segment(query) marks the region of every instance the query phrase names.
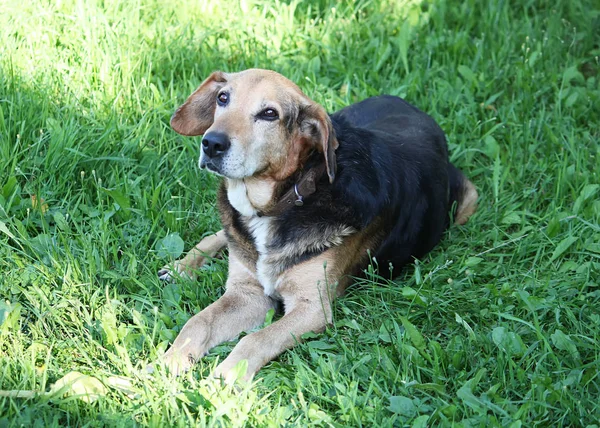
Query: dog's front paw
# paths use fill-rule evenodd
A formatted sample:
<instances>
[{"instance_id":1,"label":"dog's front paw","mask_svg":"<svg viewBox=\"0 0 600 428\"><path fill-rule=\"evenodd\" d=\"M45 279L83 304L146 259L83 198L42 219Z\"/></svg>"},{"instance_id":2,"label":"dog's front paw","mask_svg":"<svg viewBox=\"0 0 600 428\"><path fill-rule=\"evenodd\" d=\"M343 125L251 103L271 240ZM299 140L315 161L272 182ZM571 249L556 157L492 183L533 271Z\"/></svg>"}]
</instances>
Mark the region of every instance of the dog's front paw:
<instances>
[{"instance_id":1,"label":"dog's front paw","mask_svg":"<svg viewBox=\"0 0 600 428\"><path fill-rule=\"evenodd\" d=\"M166 369L167 369L169 373L175 376L178 376L183 374L190 370L195 363L195 359L190 355L185 355L180 353L172 352L168 352L163 355L161 362Z\"/></svg>"},{"instance_id":2,"label":"dog's front paw","mask_svg":"<svg viewBox=\"0 0 600 428\"><path fill-rule=\"evenodd\" d=\"M178 260L174 262L164 266L159 270L157 274L160 280L168 282L173 282L176 278L195 279L194 271L181 260Z\"/></svg>"},{"instance_id":3,"label":"dog's front paw","mask_svg":"<svg viewBox=\"0 0 600 428\"><path fill-rule=\"evenodd\" d=\"M212 375L215 378L220 379L230 386L240 381L243 384L247 384L251 382L255 373L249 369L248 360L244 359L235 363L226 359L213 370Z\"/></svg>"}]
</instances>

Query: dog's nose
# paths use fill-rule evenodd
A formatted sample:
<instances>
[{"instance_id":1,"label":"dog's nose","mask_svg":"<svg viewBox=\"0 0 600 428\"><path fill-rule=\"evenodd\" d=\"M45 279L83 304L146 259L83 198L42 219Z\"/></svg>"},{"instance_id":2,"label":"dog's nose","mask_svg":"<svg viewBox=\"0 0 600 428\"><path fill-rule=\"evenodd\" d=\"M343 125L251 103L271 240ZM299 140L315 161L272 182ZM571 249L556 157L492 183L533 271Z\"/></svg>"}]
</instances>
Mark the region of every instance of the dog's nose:
<instances>
[{"instance_id":1,"label":"dog's nose","mask_svg":"<svg viewBox=\"0 0 600 428\"><path fill-rule=\"evenodd\" d=\"M202 142L202 147L203 151L209 158L213 158L222 156L229 148L231 144L229 139L227 135L222 133L215 132L211 132L204 135Z\"/></svg>"}]
</instances>

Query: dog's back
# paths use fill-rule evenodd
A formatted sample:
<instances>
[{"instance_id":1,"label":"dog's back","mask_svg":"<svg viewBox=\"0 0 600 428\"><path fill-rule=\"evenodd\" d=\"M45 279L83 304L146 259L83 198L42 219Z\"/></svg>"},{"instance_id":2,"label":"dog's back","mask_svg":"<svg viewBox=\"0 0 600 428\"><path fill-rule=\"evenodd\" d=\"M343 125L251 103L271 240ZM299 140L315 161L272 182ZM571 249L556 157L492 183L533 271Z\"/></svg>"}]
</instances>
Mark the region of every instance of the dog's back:
<instances>
[{"instance_id":1,"label":"dog's back","mask_svg":"<svg viewBox=\"0 0 600 428\"><path fill-rule=\"evenodd\" d=\"M477 194L474 187L458 169L448 161L446 137L442 130L431 117L400 98L393 96L384 95L370 98L332 114L332 121L338 125L336 132L340 133L340 155L338 159L343 170L344 151L361 151L356 145L369 146L370 160L362 159L362 163L370 162L375 170L364 176L363 180L378 177L378 181L393 185L386 190L384 185L377 190L383 194L387 212L391 215L388 235L374 253L379 262L380 273L386 276L391 274L388 269L391 262L395 268L395 274L414 257L422 257L438 243L444 230L449 226L451 216L461 225L475 209ZM369 132L355 143L347 137L351 128L359 128ZM359 205L375 211L372 204L365 203L373 195L363 195L365 200ZM357 162L356 158L348 163Z\"/></svg>"},{"instance_id":2,"label":"dog's back","mask_svg":"<svg viewBox=\"0 0 600 428\"><path fill-rule=\"evenodd\" d=\"M410 118L414 125L421 128L428 128L445 140L444 133L434 120L428 115L399 97L387 95L372 97L344 108L335 113L333 117L342 118L348 121L351 125L367 129L395 133L399 131L399 122L404 118ZM449 212L448 221L452 215L458 224L463 224L466 220L457 217L459 203L469 192L472 200L474 189L462 172L448 161L449 199L449 206L454 208Z\"/></svg>"}]
</instances>

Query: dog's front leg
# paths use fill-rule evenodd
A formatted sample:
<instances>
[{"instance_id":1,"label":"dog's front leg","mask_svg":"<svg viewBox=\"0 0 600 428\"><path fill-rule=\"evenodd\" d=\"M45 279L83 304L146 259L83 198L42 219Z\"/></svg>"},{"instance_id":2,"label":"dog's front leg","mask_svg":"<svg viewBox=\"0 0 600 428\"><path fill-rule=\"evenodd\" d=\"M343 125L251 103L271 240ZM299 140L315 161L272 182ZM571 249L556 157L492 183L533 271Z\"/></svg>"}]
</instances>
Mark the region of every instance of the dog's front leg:
<instances>
[{"instance_id":1,"label":"dog's front leg","mask_svg":"<svg viewBox=\"0 0 600 428\"><path fill-rule=\"evenodd\" d=\"M177 275L193 279L195 278L194 270L199 268L207 262L207 260L213 257L226 246L227 243L224 230L221 230L215 234L207 236L200 242L181 259L165 266L159 270L158 275L159 279L166 281L173 281Z\"/></svg>"},{"instance_id":2,"label":"dog's front leg","mask_svg":"<svg viewBox=\"0 0 600 428\"><path fill-rule=\"evenodd\" d=\"M234 252L230 250L229 261L229 274L224 295L215 302L190 319L184 326L171 347L162 358L164 362L171 372L177 375L189 369L195 361L207 353L209 349L225 341L235 338L243 331L251 329L263 323L268 310L275 307L275 302L264 294L264 289L239 261Z\"/></svg>"},{"instance_id":3,"label":"dog's front leg","mask_svg":"<svg viewBox=\"0 0 600 428\"><path fill-rule=\"evenodd\" d=\"M248 360L248 367L243 380L248 381L264 365L276 357L285 350L291 348L300 341L303 334L309 332L321 332L332 319L331 301L336 294L335 290L337 278L334 269L327 268L325 273L324 261L332 262L330 255L326 252L322 255L296 266L285 273L276 291L282 296L285 307L285 314L281 319L259 331L242 338L229 356L216 368L214 375L232 381L233 368L242 360Z\"/></svg>"}]
</instances>

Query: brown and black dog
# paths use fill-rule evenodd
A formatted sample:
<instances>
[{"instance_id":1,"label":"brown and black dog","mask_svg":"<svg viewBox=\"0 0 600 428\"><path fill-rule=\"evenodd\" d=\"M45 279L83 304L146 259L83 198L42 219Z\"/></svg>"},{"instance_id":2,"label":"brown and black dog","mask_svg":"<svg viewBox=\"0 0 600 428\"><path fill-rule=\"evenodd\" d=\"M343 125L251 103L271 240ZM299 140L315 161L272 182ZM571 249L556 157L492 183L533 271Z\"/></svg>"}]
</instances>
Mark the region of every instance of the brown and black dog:
<instances>
[{"instance_id":1,"label":"brown and black dog","mask_svg":"<svg viewBox=\"0 0 600 428\"><path fill-rule=\"evenodd\" d=\"M348 107L330 116L288 79L273 71L253 69L235 73L214 72L201 85L173 115L171 125L176 132L189 136L203 135L199 166L224 177L218 198L223 230L202 240L185 258L160 270L159 277L168 280L180 275L193 276L196 269L226 245L229 251L229 272L224 295L188 321L164 357L165 364L174 374L186 370L213 347L263 323L268 311L282 304L284 315L271 325L245 336L216 370L216 375L227 377L239 361L247 360L248 366L245 379L249 379L265 364L298 342L304 333L322 331L332 319L331 303L369 263L369 254L377 260L380 274L390 277L415 258L422 257L436 245L453 217L455 223L462 224L475 212L478 195L472 183L449 162L445 135L432 118L398 97L388 96L374 97Z\"/></svg>"}]
</instances>

